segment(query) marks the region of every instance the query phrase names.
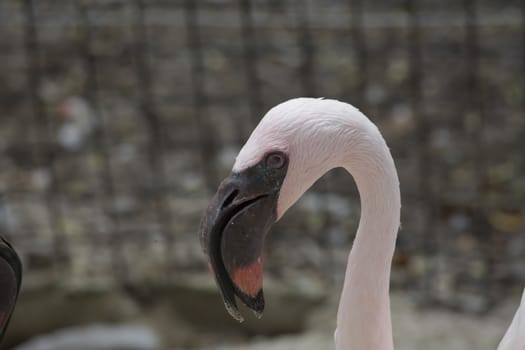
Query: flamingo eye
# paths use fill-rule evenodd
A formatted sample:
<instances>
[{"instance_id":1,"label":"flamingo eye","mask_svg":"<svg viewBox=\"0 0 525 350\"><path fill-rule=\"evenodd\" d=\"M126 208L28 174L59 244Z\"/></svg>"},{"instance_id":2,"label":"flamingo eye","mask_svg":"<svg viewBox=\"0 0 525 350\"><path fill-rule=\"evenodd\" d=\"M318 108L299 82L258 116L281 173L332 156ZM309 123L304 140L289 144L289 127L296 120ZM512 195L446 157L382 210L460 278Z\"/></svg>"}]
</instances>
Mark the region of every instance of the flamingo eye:
<instances>
[{"instance_id":1,"label":"flamingo eye","mask_svg":"<svg viewBox=\"0 0 525 350\"><path fill-rule=\"evenodd\" d=\"M278 152L274 152L267 155L266 161L266 165L270 168L274 169L278 169L282 168L285 164L286 163L286 159L284 155L282 153Z\"/></svg>"}]
</instances>

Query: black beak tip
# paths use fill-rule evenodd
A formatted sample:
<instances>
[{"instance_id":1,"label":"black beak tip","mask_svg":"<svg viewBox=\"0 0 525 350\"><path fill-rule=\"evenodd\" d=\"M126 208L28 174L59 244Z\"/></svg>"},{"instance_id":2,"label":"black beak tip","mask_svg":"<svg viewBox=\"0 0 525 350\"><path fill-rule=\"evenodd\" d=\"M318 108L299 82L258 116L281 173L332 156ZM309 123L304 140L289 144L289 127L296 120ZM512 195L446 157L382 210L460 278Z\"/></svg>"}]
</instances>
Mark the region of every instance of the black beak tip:
<instances>
[{"instance_id":1,"label":"black beak tip","mask_svg":"<svg viewBox=\"0 0 525 350\"><path fill-rule=\"evenodd\" d=\"M244 318L238 308L236 304L234 303L225 302L225 307L227 311L230 315L233 318L237 321L241 323L244 322Z\"/></svg>"},{"instance_id":2,"label":"black beak tip","mask_svg":"<svg viewBox=\"0 0 525 350\"><path fill-rule=\"evenodd\" d=\"M260 319L262 318L265 306L265 303L262 288L260 291L254 299L252 305L251 303L250 307L256 317Z\"/></svg>"},{"instance_id":3,"label":"black beak tip","mask_svg":"<svg viewBox=\"0 0 525 350\"><path fill-rule=\"evenodd\" d=\"M261 288L258 293L254 296L248 295L236 289L236 294L239 298L248 308L252 310L256 317L260 319L262 317L265 306L264 294Z\"/></svg>"},{"instance_id":4,"label":"black beak tip","mask_svg":"<svg viewBox=\"0 0 525 350\"><path fill-rule=\"evenodd\" d=\"M235 294L242 302L247 307L252 310L252 311L257 318L262 318L265 305L264 297L262 289L253 297L243 293L236 288ZM230 316L239 322L244 322L244 318L239 309L234 299L230 300L223 298L224 304L226 309Z\"/></svg>"}]
</instances>

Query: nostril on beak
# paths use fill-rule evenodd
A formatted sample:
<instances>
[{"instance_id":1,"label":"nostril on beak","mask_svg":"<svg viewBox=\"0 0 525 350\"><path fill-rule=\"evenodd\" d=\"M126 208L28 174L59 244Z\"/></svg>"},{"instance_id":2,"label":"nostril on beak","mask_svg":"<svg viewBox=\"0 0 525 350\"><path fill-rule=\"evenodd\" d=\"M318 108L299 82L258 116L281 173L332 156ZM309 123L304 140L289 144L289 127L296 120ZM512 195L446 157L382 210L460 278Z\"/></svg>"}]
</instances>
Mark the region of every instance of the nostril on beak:
<instances>
[{"instance_id":1,"label":"nostril on beak","mask_svg":"<svg viewBox=\"0 0 525 350\"><path fill-rule=\"evenodd\" d=\"M230 193L223 203L222 207L225 208L229 206L232 203L239 193L239 190L235 189Z\"/></svg>"}]
</instances>

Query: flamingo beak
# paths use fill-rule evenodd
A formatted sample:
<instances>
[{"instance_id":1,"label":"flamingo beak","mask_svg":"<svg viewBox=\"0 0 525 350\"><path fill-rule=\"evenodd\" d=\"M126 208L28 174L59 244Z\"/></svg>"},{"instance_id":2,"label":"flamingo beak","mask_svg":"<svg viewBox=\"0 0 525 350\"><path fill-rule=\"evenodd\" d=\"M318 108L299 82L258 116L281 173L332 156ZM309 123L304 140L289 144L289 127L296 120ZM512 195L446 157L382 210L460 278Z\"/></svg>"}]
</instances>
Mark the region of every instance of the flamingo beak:
<instances>
[{"instance_id":1,"label":"flamingo beak","mask_svg":"<svg viewBox=\"0 0 525 350\"><path fill-rule=\"evenodd\" d=\"M18 256L10 244L0 236L0 343L1 343L5 333L15 306L20 287L22 274L22 266Z\"/></svg>"},{"instance_id":2,"label":"flamingo beak","mask_svg":"<svg viewBox=\"0 0 525 350\"><path fill-rule=\"evenodd\" d=\"M233 172L221 183L202 220L200 230L202 248L207 256L209 266L214 274L216 282L221 292L226 309L233 318L241 322L243 318L237 306L235 296L239 299L260 318L264 308L264 300L262 287L263 271L262 252L266 235L277 217L276 211L279 192L287 169L282 169L278 172L269 170L262 164L258 164L239 173Z\"/></svg>"}]
</instances>

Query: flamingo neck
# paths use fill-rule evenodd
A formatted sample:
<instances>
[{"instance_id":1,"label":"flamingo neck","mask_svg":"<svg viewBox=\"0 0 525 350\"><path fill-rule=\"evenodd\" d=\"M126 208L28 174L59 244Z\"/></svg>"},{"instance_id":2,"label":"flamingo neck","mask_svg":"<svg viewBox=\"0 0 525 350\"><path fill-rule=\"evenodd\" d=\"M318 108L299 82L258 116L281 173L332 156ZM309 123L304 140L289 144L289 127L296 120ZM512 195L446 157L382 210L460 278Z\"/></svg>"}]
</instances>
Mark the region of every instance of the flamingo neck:
<instances>
[{"instance_id":1,"label":"flamingo neck","mask_svg":"<svg viewBox=\"0 0 525 350\"><path fill-rule=\"evenodd\" d=\"M334 100L299 98L287 101L275 107L266 114L238 155L234 167L234 171L241 171L257 163L268 152L276 149L290 154L290 160L286 176L280 190L276 211L278 219L321 176L332 168L343 166L353 175L361 196L361 218L353 249L350 254L337 318L336 345L338 350L355 349L391 350L393 346L388 293L391 263L400 216L400 199L398 178L393 159L385 142L376 126L360 111L348 104Z\"/></svg>"},{"instance_id":2,"label":"flamingo neck","mask_svg":"<svg viewBox=\"0 0 525 350\"><path fill-rule=\"evenodd\" d=\"M395 242L400 221L400 195L398 178L393 159L381 135L378 139L371 143L362 157L353 157L345 167L353 176L360 194L361 202L361 217L353 247L349 255L341 299L339 305L335 338L337 350L360 349L393 350L393 343L390 310L389 287L391 263L395 247Z\"/></svg>"}]
</instances>

